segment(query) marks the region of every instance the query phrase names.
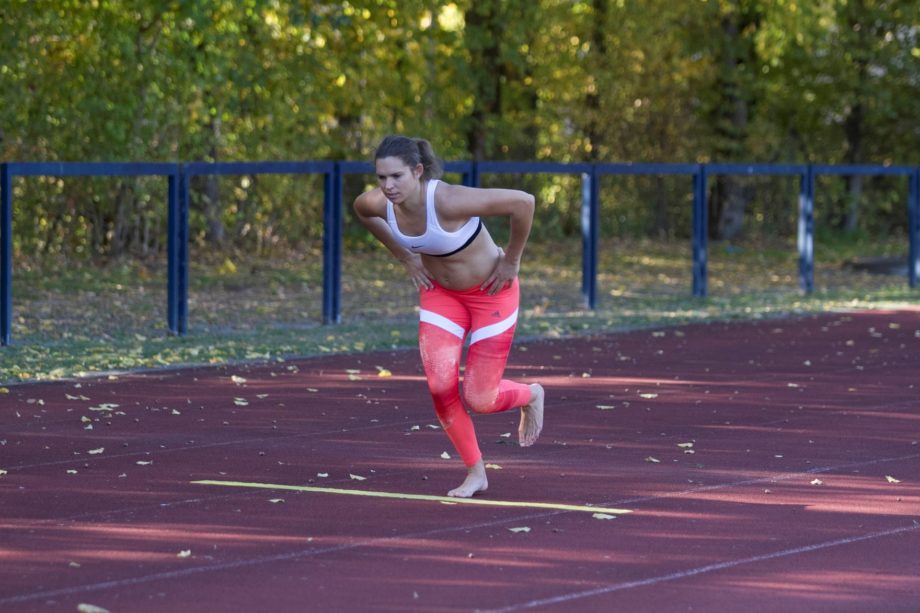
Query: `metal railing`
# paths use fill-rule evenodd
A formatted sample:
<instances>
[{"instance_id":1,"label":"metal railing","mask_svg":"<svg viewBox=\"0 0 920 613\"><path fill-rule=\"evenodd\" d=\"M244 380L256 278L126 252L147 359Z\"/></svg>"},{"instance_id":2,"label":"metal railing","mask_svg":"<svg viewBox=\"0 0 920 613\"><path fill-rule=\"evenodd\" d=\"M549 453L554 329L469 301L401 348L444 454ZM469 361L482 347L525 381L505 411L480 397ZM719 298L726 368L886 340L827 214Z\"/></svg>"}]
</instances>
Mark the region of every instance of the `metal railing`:
<instances>
[{"instance_id":1,"label":"metal railing","mask_svg":"<svg viewBox=\"0 0 920 613\"><path fill-rule=\"evenodd\" d=\"M12 182L15 177L53 176L74 177L158 176L167 178L168 239L167 244L167 326L171 334L182 335L188 332L189 220L189 179L198 175L319 174L323 176L323 324L333 324L341 322L341 276L344 196L343 177L347 174L366 174L374 172L371 163L348 161L269 161L264 162L152 163L13 162L0 164L0 345L11 344L13 270L12 266L13 198ZM799 176L798 221L799 286L805 294L814 291L814 202L816 177L824 175L904 176L908 178L907 212L908 220L908 284L916 288L920 268L920 168L908 166L780 164L628 164L479 161L445 163L445 171L459 173L465 185L478 186L483 174L580 174L582 183L581 229L582 233L582 295L585 306L594 310L597 304L597 271L600 210L600 177L610 175L682 175L692 177L693 210L692 219L692 294L697 297L707 296L708 222L707 186L709 177L717 175L765 176L778 175Z\"/></svg>"}]
</instances>

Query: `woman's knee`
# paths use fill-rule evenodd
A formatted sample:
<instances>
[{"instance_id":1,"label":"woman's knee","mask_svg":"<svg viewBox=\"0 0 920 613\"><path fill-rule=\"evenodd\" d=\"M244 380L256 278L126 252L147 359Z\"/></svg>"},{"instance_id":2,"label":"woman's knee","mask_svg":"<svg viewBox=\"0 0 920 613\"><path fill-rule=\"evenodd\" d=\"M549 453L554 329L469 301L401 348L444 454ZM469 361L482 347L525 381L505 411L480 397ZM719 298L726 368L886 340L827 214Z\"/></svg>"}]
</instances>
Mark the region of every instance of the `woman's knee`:
<instances>
[{"instance_id":1,"label":"woman's knee","mask_svg":"<svg viewBox=\"0 0 920 613\"><path fill-rule=\"evenodd\" d=\"M485 388L481 388L477 386L464 386L463 393L463 399L467 407L471 410L478 413L489 413L494 411L498 394L497 388L491 387Z\"/></svg>"}]
</instances>

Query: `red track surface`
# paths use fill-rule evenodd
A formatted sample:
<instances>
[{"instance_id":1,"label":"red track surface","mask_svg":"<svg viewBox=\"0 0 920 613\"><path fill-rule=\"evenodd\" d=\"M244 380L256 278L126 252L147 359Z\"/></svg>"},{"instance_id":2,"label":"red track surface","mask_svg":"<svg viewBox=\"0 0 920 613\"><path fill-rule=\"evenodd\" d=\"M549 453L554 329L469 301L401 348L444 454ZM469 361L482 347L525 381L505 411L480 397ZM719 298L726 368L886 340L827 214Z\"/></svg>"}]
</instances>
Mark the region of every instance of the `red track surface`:
<instances>
[{"instance_id":1,"label":"red track surface","mask_svg":"<svg viewBox=\"0 0 920 613\"><path fill-rule=\"evenodd\" d=\"M485 499L602 505L632 510L614 519L597 519L587 512L443 504L435 502L199 485L191 481L208 479L442 495L461 480L464 471L438 429L414 351L321 358L264 365L129 374L95 380L12 386L0 401L0 562L0 611L73 611L83 602L115 611L423 611L544 609L566 611L918 611L920 603L920 311L833 314L794 320L691 326L575 340L518 343L508 374L547 387L545 434L534 448L522 449L501 434L517 430L515 413L475 418L486 460L494 465Z\"/></svg>"}]
</instances>

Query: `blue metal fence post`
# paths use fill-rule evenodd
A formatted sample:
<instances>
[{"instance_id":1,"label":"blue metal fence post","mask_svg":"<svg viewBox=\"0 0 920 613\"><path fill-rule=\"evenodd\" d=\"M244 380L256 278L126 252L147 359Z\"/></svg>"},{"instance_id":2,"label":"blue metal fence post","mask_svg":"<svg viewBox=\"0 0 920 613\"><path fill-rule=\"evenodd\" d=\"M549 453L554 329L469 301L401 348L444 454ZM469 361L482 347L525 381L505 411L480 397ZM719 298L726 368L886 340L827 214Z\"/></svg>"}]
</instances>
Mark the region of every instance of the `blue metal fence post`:
<instances>
[{"instance_id":1,"label":"blue metal fence post","mask_svg":"<svg viewBox=\"0 0 920 613\"><path fill-rule=\"evenodd\" d=\"M188 175L180 169L178 177L178 223L176 231L176 237L178 242L177 255L177 295L176 299L177 319L177 332L180 336L188 333L188 299L189 277L189 222L190 192Z\"/></svg>"},{"instance_id":2,"label":"blue metal fence post","mask_svg":"<svg viewBox=\"0 0 920 613\"><path fill-rule=\"evenodd\" d=\"M179 178L171 175L168 179L167 241L167 321L168 329L171 334L178 334L178 299L179 295L178 286L179 281L178 266L178 246L177 229L179 221L179 195L180 191Z\"/></svg>"},{"instance_id":3,"label":"blue metal fence post","mask_svg":"<svg viewBox=\"0 0 920 613\"><path fill-rule=\"evenodd\" d=\"M908 272L909 288L916 288L920 272L920 246L918 242L920 238L920 166L909 176L908 212L908 231L909 251Z\"/></svg>"},{"instance_id":4,"label":"blue metal fence post","mask_svg":"<svg viewBox=\"0 0 920 613\"><path fill-rule=\"evenodd\" d=\"M10 168L6 162L0 165L0 344L5 346L10 344L11 338L12 306L12 189Z\"/></svg>"},{"instance_id":5,"label":"blue metal fence post","mask_svg":"<svg viewBox=\"0 0 920 613\"><path fill-rule=\"evenodd\" d=\"M582 292L584 305L588 308L595 309L597 302L597 264L598 244L599 196L598 175L596 171L596 166L592 166L590 173L582 173L582 208L581 215L582 237Z\"/></svg>"},{"instance_id":6,"label":"blue metal fence post","mask_svg":"<svg viewBox=\"0 0 920 613\"><path fill-rule=\"evenodd\" d=\"M707 293L708 221L707 184L706 164L701 164L693 177L693 189L694 193L693 208L693 226L692 230L693 242L692 249L693 265L693 286L692 290L695 297L705 297Z\"/></svg>"},{"instance_id":7,"label":"blue metal fence post","mask_svg":"<svg viewBox=\"0 0 920 613\"><path fill-rule=\"evenodd\" d=\"M323 245L323 324L341 323L340 303L341 283L341 266L342 216L341 212L342 204L343 180L339 161L335 162L331 171L324 173L324 222Z\"/></svg>"},{"instance_id":8,"label":"blue metal fence post","mask_svg":"<svg viewBox=\"0 0 920 613\"><path fill-rule=\"evenodd\" d=\"M814 279L814 200L815 180L814 167L809 163L800 177L799 217L798 222L798 240L800 283L800 288L805 294L809 294L813 291Z\"/></svg>"}]
</instances>

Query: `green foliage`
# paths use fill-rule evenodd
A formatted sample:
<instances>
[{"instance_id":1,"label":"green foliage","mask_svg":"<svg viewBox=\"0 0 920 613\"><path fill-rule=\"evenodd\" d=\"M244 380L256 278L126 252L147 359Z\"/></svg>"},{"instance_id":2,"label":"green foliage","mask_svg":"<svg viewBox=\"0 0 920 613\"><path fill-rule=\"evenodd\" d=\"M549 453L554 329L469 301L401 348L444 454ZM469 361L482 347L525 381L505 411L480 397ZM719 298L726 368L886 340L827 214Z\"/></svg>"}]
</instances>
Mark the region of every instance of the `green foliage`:
<instances>
[{"instance_id":1,"label":"green foliage","mask_svg":"<svg viewBox=\"0 0 920 613\"><path fill-rule=\"evenodd\" d=\"M0 160L155 161L314 159L366 159L383 134L397 132L428 136L444 159L533 159L563 161L698 161L918 163L920 136L915 129L920 86L915 20L920 0L705 0L696 2L600 0L351 0L343 2L283 2L279 0L9 0L0 4L0 20L11 26L0 39ZM161 255L165 246L165 187L162 180L23 178L15 180L16 258L90 259L131 254L147 258ZM319 199L313 178L239 177L195 181L192 200L192 236L198 247L260 254L312 248L320 235ZM604 193L604 232L610 235L682 238L687 234L687 188L676 178L613 180ZM831 189L822 214L833 226L883 233L902 227L901 184L875 179ZM578 236L580 214L580 180L569 177L536 177L517 181L540 196L538 237ZM748 227L785 221L790 200L783 185L768 181L745 186ZM347 201L364 186L361 179L349 177Z\"/></svg>"}]
</instances>

